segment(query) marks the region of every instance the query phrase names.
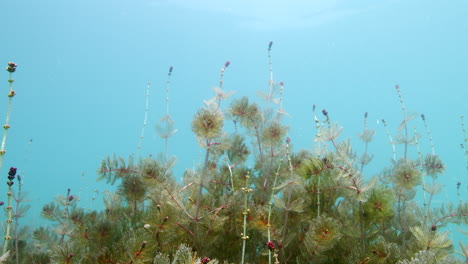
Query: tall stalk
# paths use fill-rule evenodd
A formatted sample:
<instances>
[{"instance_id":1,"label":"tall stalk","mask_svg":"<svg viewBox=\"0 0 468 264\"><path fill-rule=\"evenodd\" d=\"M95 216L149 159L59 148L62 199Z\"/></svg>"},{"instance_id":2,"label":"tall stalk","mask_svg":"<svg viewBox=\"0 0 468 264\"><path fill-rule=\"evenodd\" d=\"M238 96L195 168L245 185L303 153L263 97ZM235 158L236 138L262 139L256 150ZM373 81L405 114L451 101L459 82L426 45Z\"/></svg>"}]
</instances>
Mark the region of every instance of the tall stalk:
<instances>
[{"instance_id":1,"label":"tall stalk","mask_svg":"<svg viewBox=\"0 0 468 264\"><path fill-rule=\"evenodd\" d=\"M267 235L268 243L273 243L271 239L271 216L272 208L273 204L274 194L279 173L283 159L281 159L276 172L271 193L270 200L268 204L269 205L268 210L267 229ZM269 259L269 264L271 264L272 258L272 251L270 250L268 251Z\"/></svg>"},{"instance_id":2,"label":"tall stalk","mask_svg":"<svg viewBox=\"0 0 468 264\"><path fill-rule=\"evenodd\" d=\"M408 123L406 109L401 92L399 85L396 85L395 87L398 94L399 99L401 106L404 118L403 122L405 134L405 140L404 145L405 143L404 152L404 159L408 158L407 157L408 141L408 134L407 121Z\"/></svg>"},{"instance_id":3,"label":"tall stalk","mask_svg":"<svg viewBox=\"0 0 468 264\"><path fill-rule=\"evenodd\" d=\"M290 140L291 139L287 138L286 143L286 154L288 162L288 166L290 174L290 179L292 182L293 178L293 169L292 162L290 156L290 151L289 149L290 145L289 146ZM283 227L282 237L284 240L285 235L286 235L289 217L289 210L286 210L284 218ZM289 208L291 203L292 191L293 190L289 190L287 197L286 209L287 208Z\"/></svg>"},{"instance_id":4,"label":"tall stalk","mask_svg":"<svg viewBox=\"0 0 468 264\"><path fill-rule=\"evenodd\" d=\"M6 254L7 250L8 250L9 242L11 239L10 232L11 234L11 223L13 222L12 217L13 219L12 204L12 198L13 194L12 189L12 185L14 184L13 180L15 179L17 168L13 167L11 167L8 174L8 180L7 184L8 186L8 190L7 194L8 198L6 210L7 210L7 218L6 223L7 221L6 230L6 234L4 238L4 244L3 251L2 255Z\"/></svg>"},{"instance_id":5,"label":"tall stalk","mask_svg":"<svg viewBox=\"0 0 468 264\"><path fill-rule=\"evenodd\" d=\"M21 217L21 209L20 205L22 200L23 200L22 195L22 186L23 184L21 180L21 176L17 174L18 190L17 195L15 199L16 204L15 207L15 219L14 231L15 243L15 253L16 263L19 264L19 234L18 230L19 226L19 217Z\"/></svg>"},{"instance_id":6,"label":"tall stalk","mask_svg":"<svg viewBox=\"0 0 468 264\"><path fill-rule=\"evenodd\" d=\"M142 130L140 135L137 147L137 156L139 156L141 148L142 148L142 142L144 138L145 129L147 124L148 114L149 108L149 104L150 86L152 84L148 83L147 85L146 92L146 97L145 112Z\"/></svg>"},{"instance_id":7,"label":"tall stalk","mask_svg":"<svg viewBox=\"0 0 468 264\"><path fill-rule=\"evenodd\" d=\"M156 125L156 130L159 136L164 139L165 143L165 153L164 155L166 163L168 160L168 150L169 138L175 134L178 130L173 128L174 123L170 116L169 105L170 107L169 100L170 84L173 68L173 66L170 66L166 83L166 114L158 121L164 124L161 125L159 124Z\"/></svg>"},{"instance_id":8,"label":"tall stalk","mask_svg":"<svg viewBox=\"0 0 468 264\"><path fill-rule=\"evenodd\" d=\"M6 69L9 73L9 80L8 78L9 85L9 91L8 95L9 99L5 123L3 126L3 136L0 148L0 170L1 170L3 163L4 154L6 153L5 147L7 138L8 130L10 127L9 122L11 114L12 106L12 100L16 93L13 89L13 85L14 79L13 80L12 75L16 70L17 66L18 65L12 62L8 62L8 67L7 65Z\"/></svg>"},{"instance_id":9,"label":"tall stalk","mask_svg":"<svg viewBox=\"0 0 468 264\"><path fill-rule=\"evenodd\" d=\"M243 231L241 234L241 238L243 243L242 246L242 256L241 263L244 264L245 262L245 257L246 241L249 237L246 230L247 228L247 216L249 212L248 205L248 201L249 193L253 190L249 188L250 186L249 180L251 175L247 174L246 176L245 187L241 188L244 193L244 209L242 215L243 213Z\"/></svg>"}]
</instances>

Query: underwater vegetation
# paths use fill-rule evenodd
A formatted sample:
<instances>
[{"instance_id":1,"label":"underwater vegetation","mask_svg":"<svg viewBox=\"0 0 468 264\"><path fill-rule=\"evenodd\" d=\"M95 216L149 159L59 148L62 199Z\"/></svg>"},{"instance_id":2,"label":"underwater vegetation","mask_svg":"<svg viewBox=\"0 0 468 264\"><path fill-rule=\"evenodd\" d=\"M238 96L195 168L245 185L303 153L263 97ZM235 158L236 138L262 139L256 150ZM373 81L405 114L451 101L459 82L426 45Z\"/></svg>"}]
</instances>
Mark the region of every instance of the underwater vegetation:
<instances>
[{"instance_id":1,"label":"underwater vegetation","mask_svg":"<svg viewBox=\"0 0 468 264\"><path fill-rule=\"evenodd\" d=\"M171 65L166 84L166 112L155 129L165 144L159 155L144 157L132 154L127 157L107 156L98 169L99 180L115 187L115 192L104 191L104 209L90 211L79 206L71 188L42 207L41 216L50 223L32 230L20 226L19 220L30 207L23 205L22 182L14 167L9 170L5 211L3 252L0 261L4 263L117 264L209 263L383 263L468 263L468 244L453 245L447 225L454 224L467 227L468 219L468 202L462 199L458 182L458 203L447 203L437 208L431 203L442 189L436 180L445 173L445 165L435 152L425 115L420 116L432 147L432 153L421 153L419 145L420 135L410 126L418 117L407 113L400 87L396 86L397 95L402 107L403 116L398 135L391 135L386 121L382 119L393 153L388 166L375 176L366 175L365 169L374 157L367 151L376 131L367 128L368 113L364 113L364 126L359 138L365 146L362 154L353 150L350 140L340 138L343 129L327 110L317 111L315 104L312 118L316 131L313 149L300 149L288 135L289 127L283 124L283 118L288 115L283 108L285 84L273 81L271 54L273 42L269 42L268 47L270 78L267 92L259 92L260 103L249 97L229 98L234 93L223 91L224 76L231 62L226 62L221 69L219 86L213 89L215 96L204 104L193 116L191 128L203 152L201 163L179 175L172 174L177 158L169 156L170 138L177 132L169 110L170 79L175 72ZM11 74L16 70L16 64L8 63L7 70L10 74L9 109L13 95ZM149 85L148 83L144 123L138 146L139 151L147 122ZM8 111L0 154L3 155L10 110ZM466 155L467 137L462 117L462 126ZM397 156L395 145L404 147L403 155ZM410 157L408 148L416 148L418 155ZM234 129L226 129L227 120L234 123ZM422 192L422 205L415 197Z\"/></svg>"}]
</instances>

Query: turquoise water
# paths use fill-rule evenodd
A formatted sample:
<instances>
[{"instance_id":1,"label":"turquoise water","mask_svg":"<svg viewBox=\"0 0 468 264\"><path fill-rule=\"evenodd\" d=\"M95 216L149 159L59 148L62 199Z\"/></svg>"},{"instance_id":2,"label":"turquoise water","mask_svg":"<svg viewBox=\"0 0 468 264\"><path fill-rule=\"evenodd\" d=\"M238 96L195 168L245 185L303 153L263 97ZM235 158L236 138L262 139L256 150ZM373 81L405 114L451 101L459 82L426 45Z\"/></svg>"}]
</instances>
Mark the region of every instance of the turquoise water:
<instances>
[{"instance_id":1,"label":"turquoise water","mask_svg":"<svg viewBox=\"0 0 468 264\"><path fill-rule=\"evenodd\" d=\"M363 145L356 136L363 129L363 114L369 112L368 127L377 131L368 151L376 156L366 172L371 177L392 159L392 150L380 120L385 118L394 136L403 117L394 85L400 85L408 112L425 113L432 134L436 152L447 165L447 170L439 180L444 186L443 193L435 198L434 205L440 205L448 199L456 203L456 182L461 181L463 198L467 197L467 162L460 145L463 141L460 116L468 113L466 104L468 77L468 22L466 1L294 1L215 1L211 0L95 1L35 1L3 1L0 5L2 21L0 63L12 61L18 64L14 85L17 95L14 99L9 132L1 175L6 175L10 166L18 167L32 207L23 223L39 224L42 205L58 194L65 195L69 187L81 199L80 205L92 209L99 208L103 190L113 188L96 181L96 172L103 157L114 154L126 156L136 152L145 114L145 95L147 83L151 83L148 120L140 156L155 155L164 151L164 142L155 133L154 126L165 113L165 87L168 68L174 66L170 94L170 112L178 132L170 140L169 153L178 159L174 172L179 178L186 168L196 167L204 157L189 124L194 114L214 94L211 88L218 85L220 69L226 61L232 62L225 71L223 89L236 92L235 97L247 96L254 98L257 91L268 91L269 70L267 54L268 43L273 40L272 57L274 80L285 82L283 108L292 117L283 119L291 128L288 134L295 148L312 149L315 130L311 106L316 105L318 110L327 109L333 119L345 128L341 139L351 138L356 151L363 151ZM430 152L430 145L420 118L414 124L422 136L419 147L425 152ZM5 116L7 97L0 101L0 117ZM3 91L7 91L8 76L6 72L1 75ZM402 146L397 146L398 154L402 153ZM417 155L413 147L409 155Z\"/></svg>"}]
</instances>

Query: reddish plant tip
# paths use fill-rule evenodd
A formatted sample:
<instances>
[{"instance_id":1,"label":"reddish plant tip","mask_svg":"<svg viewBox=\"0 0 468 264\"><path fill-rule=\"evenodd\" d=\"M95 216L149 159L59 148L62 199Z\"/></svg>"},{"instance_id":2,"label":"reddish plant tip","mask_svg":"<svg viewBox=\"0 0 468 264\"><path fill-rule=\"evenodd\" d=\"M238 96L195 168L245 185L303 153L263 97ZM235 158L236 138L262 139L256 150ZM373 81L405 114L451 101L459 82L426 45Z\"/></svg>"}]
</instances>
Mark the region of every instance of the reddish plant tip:
<instances>
[{"instance_id":1,"label":"reddish plant tip","mask_svg":"<svg viewBox=\"0 0 468 264\"><path fill-rule=\"evenodd\" d=\"M72 196L71 194L68 198L68 202L71 202L74 198L73 194Z\"/></svg>"},{"instance_id":2,"label":"reddish plant tip","mask_svg":"<svg viewBox=\"0 0 468 264\"><path fill-rule=\"evenodd\" d=\"M202 259L201 262L202 263L209 263L210 262L210 258L206 257Z\"/></svg>"},{"instance_id":3,"label":"reddish plant tip","mask_svg":"<svg viewBox=\"0 0 468 264\"><path fill-rule=\"evenodd\" d=\"M280 86L284 86L284 82L282 80L280 83Z\"/></svg>"},{"instance_id":4,"label":"reddish plant tip","mask_svg":"<svg viewBox=\"0 0 468 264\"><path fill-rule=\"evenodd\" d=\"M266 243L269 250L272 251L275 249L275 246L273 241L269 241Z\"/></svg>"},{"instance_id":5,"label":"reddish plant tip","mask_svg":"<svg viewBox=\"0 0 468 264\"><path fill-rule=\"evenodd\" d=\"M230 65L230 61L226 61L224 65L225 69L226 68Z\"/></svg>"},{"instance_id":6,"label":"reddish plant tip","mask_svg":"<svg viewBox=\"0 0 468 264\"><path fill-rule=\"evenodd\" d=\"M400 89L400 86L398 84L394 87L398 90Z\"/></svg>"},{"instance_id":7,"label":"reddish plant tip","mask_svg":"<svg viewBox=\"0 0 468 264\"><path fill-rule=\"evenodd\" d=\"M5 203L2 201L0 201L0 206L3 206Z\"/></svg>"},{"instance_id":8,"label":"reddish plant tip","mask_svg":"<svg viewBox=\"0 0 468 264\"><path fill-rule=\"evenodd\" d=\"M317 105L313 104L313 110L315 113L316 106Z\"/></svg>"},{"instance_id":9,"label":"reddish plant tip","mask_svg":"<svg viewBox=\"0 0 468 264\"><path fill-rule=\"evenodd\" d=\"M169 69L169 74L172 73L173 69L173 66L170 66Z\"/></svg>"},{"instance_id":10,"label":"reddish plant tip","mask_svg":"<svg viewBox=\"0 0 468 264\"><path fill-rule=\"evenodd\" d=\"M286 143L289 144L291 140L290 139L288 136L286 139Z\"/></svg>"}]
</instances>

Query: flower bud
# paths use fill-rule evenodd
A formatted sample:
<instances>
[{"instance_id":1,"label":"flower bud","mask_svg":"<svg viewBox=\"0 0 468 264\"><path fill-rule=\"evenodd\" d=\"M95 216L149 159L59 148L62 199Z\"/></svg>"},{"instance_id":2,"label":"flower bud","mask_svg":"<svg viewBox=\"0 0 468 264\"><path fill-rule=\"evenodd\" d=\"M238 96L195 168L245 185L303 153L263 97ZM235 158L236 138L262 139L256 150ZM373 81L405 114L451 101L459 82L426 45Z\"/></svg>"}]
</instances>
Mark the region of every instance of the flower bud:
<instances>
[{"instance_id":1,"label":"flower bud","mask_svg":"<svg viewBox=\"0 0 468 264\"><path fill-rule=\"evenodd\" d=\"M267 244L267 246L270 251L274 251L275 247L274 242L272 241L268 241Z\"/></svg>"},{"instance_id":2,"label":"flower bud","mask_svg":"<svg viewBox=\"0 0 468 264\"><path fill-rule=\"evenodd\" d=\"M12 62L8 62L8 67L6 67L6 70L11 73L15 72L17 67L17 64L16 64Z\"/></svg>"},{"instance_id":3,"label":"flower bud","mask_svg":"<svg viewBox=\"0 0 468 264\"><path fill-rule=\"evenodd\" d=\"M8 174L9 176L13 176L14 177L16 175L17 169L18 168L12 167L11 167Z\"/></svg>"}]
</instances>

